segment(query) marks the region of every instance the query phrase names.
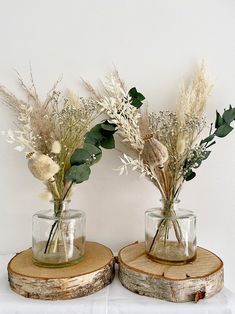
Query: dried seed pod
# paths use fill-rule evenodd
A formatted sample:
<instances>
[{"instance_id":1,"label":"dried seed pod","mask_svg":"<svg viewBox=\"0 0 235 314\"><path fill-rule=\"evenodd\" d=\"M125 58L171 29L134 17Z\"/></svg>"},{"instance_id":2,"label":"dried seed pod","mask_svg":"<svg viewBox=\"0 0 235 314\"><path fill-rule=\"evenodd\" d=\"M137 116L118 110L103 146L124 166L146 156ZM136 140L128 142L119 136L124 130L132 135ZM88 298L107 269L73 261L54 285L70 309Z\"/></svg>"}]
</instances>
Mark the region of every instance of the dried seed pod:
<instances>
[{"instance_id":1,"label":"dried seed pod","mask_svg":"<svg viewBox=\"0 0 235 314\"><path fill-rule=\"evenodd\" d=\"M58 172L60 168L59 165L48 156L43 154L34 153L29 156L26 156L29 158L28 163L28 167L32 174L38 179L43 181L47 181L51 178Z\"/></svg>"},{"instance_id":2,"label":"dried seed pod","mask_svg":"<svg viewBox=\"0 0 235 314\"><path fill-rule=\"evenodd\" d=\"M163 168L165 164L168 159L168 151L167 149L161 142L154 138L152 134L147 134L144 138L145 144L144 142L144 147L142 153L142 157L145 163L146 163L155 167L156 166L160 168Z\"/></svg>"}]
</instances>

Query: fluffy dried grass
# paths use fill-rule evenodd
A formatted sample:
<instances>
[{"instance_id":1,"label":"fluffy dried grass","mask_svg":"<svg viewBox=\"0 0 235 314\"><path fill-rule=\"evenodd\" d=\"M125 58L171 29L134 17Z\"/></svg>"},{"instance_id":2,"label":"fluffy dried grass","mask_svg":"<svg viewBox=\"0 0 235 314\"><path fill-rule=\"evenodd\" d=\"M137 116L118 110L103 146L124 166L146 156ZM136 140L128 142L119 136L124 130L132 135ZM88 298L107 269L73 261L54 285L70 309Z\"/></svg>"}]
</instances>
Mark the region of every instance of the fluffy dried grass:
<instances>
[{"instance_id":1,"label":"fluffy dried grass","mask_svg":"<svg viewBox=\"0 0 235 314\"><path fill-rule=\"evenodd\" d=\"M188 86L181 89L175 112L166 111L162 111L158 113L148 113L147 109L142 106L141 110L136 108L131 105L127 90L124 83L116 70L106 80L102 91L97 91L88 83L84 84L92 97L98 102L102 109L107 115L111 123L115 123L118 128L118 133L121 137L123 142L131 148L132 155L126 155L122 160L123 165L119 168L120 173L127 173L127 167L130 166L144 175L152 181L162 194L163 199L174 199L180 191L183 181L184 163L193 148L197 143L199 135L204 127L205 123L203 116L205 108L212 86L207 82L205 72L205 67L203 63L197 70L191 82ZM164 158L167 152L168 159Z\"/></svg>"},{"instance_id":2,"label":"fluffy dried grass","mask_svg":"<svg viewBox=\"0 0 235 314\"><path fill-rule=\"evenodd\" d=\"M70 91L65 95L58 91L58 84L60 80L56 81L44 100L41 100L37 92L33 79L32 73L30 70L30 88L18 73L18 81L21 89L25 95L25 99L21 99L0 84L0 98L2 103L6 105L13 111L15 119L16 130L8 130L7 134L7 141L15 146L16 150L29 152L48 156L59 165L60 170L55 176L55 186L49 191L57 198L63 195L66 187L66 183L64 179L64 175L70 164L70 158L75 149L82 146L84 141L84 136L95 118L100 114L100 109L94 100L81 98ZM55 143L60 146L60 150L55 153ZM57 191L55 196L55 190Z\"/></svg>"}]
</instances>

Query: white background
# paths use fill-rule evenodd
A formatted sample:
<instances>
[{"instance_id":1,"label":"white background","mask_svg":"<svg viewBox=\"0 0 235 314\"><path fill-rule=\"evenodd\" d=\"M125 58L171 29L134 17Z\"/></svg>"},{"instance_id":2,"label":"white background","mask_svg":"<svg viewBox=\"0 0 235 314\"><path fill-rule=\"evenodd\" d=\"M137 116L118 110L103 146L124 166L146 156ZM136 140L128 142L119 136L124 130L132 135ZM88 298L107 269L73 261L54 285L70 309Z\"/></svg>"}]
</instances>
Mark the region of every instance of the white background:
<instances>
[{"instance_id":1,"label":"white background","mask_svg":"<svg viewBox=\"0 0 235 314\"><path fill-rule=\"evenodd\" d=\"M235 0L154 0L134 0L64 1L0 0L0 82L17 92L16 77L13 69L17 69L22 75L27 76L29 69L28 65L31 60L35 80L40 93L44 95L58 77L63 74L62 88L68 87L83 93L80 81L80 76L94 83L109 73L114 63L130 87L137 86L147 98L151 109L155 110L171 108L175 104L178 90L184 78L188 80L199 62L204 58L208 66L209 75L214 85L207 112L208 121L214 121L216 108L221 111L230 104L235 104ZM144 210L158 204L159 195L152 185L144 179L139 179L136 173L120 177L112 169L119 165L118 151L107 151L100 163L92 168L92 174L89 181L79 186L73 201L73 207L85 210L87 214L87 239L99 241L111 247L114 251L131 242L144 239ZM235 131L223 140L218 140L210 157L197 172L197 178L186 184L181 195L182 207L195 210L198 218L197 230L198 244L217 253L225 262L226 286L235 290L234 280L235 240L235 165L234 161L235 149ZM0 238L0 253L8 253L22 250L31 245L31 216L38 210L47 208L47 203L39 200L38 196L43 186L33 178L27 169L27 165L23 154L15 151L0 137L0 197L1 201ZM12 126L12 114L2 105L0 111L0 129L5 130Z\"/></svg>"}]
</instances>

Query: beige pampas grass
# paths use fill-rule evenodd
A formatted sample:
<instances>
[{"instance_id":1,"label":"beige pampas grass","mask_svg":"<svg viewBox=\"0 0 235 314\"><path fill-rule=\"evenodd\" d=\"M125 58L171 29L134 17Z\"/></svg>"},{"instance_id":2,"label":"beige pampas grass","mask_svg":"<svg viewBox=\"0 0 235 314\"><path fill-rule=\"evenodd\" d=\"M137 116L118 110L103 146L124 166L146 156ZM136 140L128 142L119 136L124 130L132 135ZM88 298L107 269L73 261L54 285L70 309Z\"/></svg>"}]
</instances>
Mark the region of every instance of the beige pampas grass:
<instances>
[{"instance_id":1,"label":"beige pampas grass","mask_svg":"<svg viewBox=\"0 0 235 314\"><path fill-rule=\"evenodd\" d=\"M70 165L70 159L75 149L83 146L85 133L90 129L93 122L99 115L101 110L96 101L89 98L80 97L70 91L67 93L61 93L58 89L59 80L54 83L44 99L37 94L31 71L30 73L30 82L29 86L25 84L21 76L18 73L18 79L19 85L25 97L21 99L2 85L0 85L0 101L11 109L14 114L14 122L15 128L5 133L6 139L17 151L26 151L31 152L25 157L32 157L29 161L29 168L35 177L43 181L48 180L47 187L52 194L54 199L62 199L67 187L66 185L65 174ZM54 180L49 180L55 175Z\"/></svg>"},{"instance_id":2,"label":"beige pampas grass","mask_svg":"<svg viewBox=\"0 0 235 314\"><path fill-rule=\"evenodd\" d=\"M213 86L207 81L206 76L206 70L204 62L202 62L195 72L194 77L191 83L186 86L184 85L181 90L177 106L178 108L177 112L181 120L183 121L185 117L185 114L189 114L197 117L201 117L204 113L207 102Z\"/></svg>"},{"instance_id":3,"label":"beige pampas grass","mask_svg":"<svg viewBox=\"0 0 235 314\"><path fill-rule=\"evenodd\" d=\"M197 69L190 83L182 88L175 111L164 110L154 113L147 110L146 103L140 108L133 106L130 100L130 96L128 90L116 71L109 76L104 84L103 93L95 91L91 85L86 84L87 89L98 102L108 117L109 121L117 125L117 132L121 137L127 149L131 150L131 154L127 155L127 151L124 151L124 158L121 158L122 164L117 170L120 174L127 173L128 166L144 175L154 183L162 195L162 199L173 199L179 192L184 181L185 165L185 161L188 157L192 149L197 145L199 136L205 126L203 115L212 86L207 82L204 62Z\"/></svg>"}]
</instances>

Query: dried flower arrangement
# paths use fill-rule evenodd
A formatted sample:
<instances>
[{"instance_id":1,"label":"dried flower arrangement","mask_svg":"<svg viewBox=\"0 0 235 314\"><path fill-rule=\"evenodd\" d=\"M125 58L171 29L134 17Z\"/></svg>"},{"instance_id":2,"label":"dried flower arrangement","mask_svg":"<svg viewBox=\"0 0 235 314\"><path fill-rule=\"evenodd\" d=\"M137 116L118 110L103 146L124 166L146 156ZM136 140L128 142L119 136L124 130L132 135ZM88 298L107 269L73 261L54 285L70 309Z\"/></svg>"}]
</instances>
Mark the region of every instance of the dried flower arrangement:
<instances>
[{"instance_id":1,"label":"dried flower arrangement","mask_svg":"<svg viewBox=\"0 0 235 314\"><path fill-rule=\"evenodd\" d=\"M125 86L124 82L120 79L118 72L115 70L103 85L103 91L96 91L89 83L85 82L85 86L92 96L107 114L109 122L117 126L117 134L121 137L122 141L127 147L129 154L125 153L121 158L122 164L119 169L120 174L127 173L129 165L134 170L140 172L141 176L146 176L157 188L160 192L164 205L164 218L158 226L156 233L149 248L149 253L153 250L159 238L167 239L169 231L169 222L168 218L174 215L173 203L178 197L184 182L191 180L196 176L195 170L200 166L202 162L208 158L211 152L209 149L215 142L216 137L224 137L230 133L233 129L231 125L235 118L235 108L230 107L221 115L216 111L216 121L213 128L213 124L211 124L209 134L206 138L201 140L201 133L206 126L206 122L204 116L204 110L212 87L207 81L205 75L205 68L203 63L197 70L193 79L189 86L182 88L175 111L161 111L157 113L152 112L148 113L147 110L142 107L145 97L134 87L128 91ZM179 242L183 243L182 234L178 222L173 220L174 231Z\"/></svg>"},{"instance_id":2,"label":"dried flower arrangement","mask_svg":"<svg viewBox=\"0 0 235 314\"><path fill-rule=\"evenodd\" d=\"M91 126L101 113L101 109L93 99L89 98L78 97L70 91L64 96L57 88L59 81L56 82L48 93L45 100L40 99L36 90L31 72L30 87L26 85L22 77L18 74L19 83L21 88L26 95L25 100L17 98L14 94L7 90L4 86L0 86L0 96L2 103L6 104L15 113L15 123L17 128L15 131L1 132L6 135L8 143L15 145L15 149L21 152L25 151L29 169L35 178L42 181L45 186L46 190L43 194L46 198L54 201L54 215L59 218L63 216L63 202L71 198L72 189L75 184L81 183L89 178L91 172L90 167L99 161L102 155L102 148L113 148L115 128L106 121L98 124L91 128ZM48 251L53 238L58 238L58 233L62 232L59 227L60 223L58 218L52 226L48 240L46 244L44 254Z\"/></svg>"}]
</instances>

